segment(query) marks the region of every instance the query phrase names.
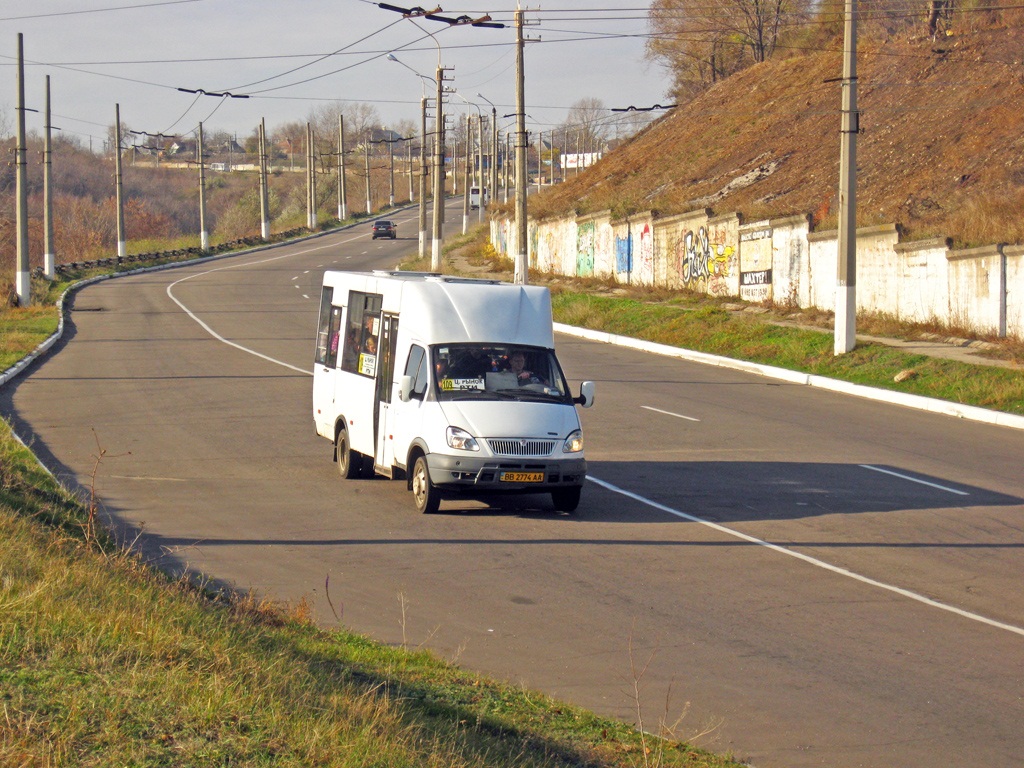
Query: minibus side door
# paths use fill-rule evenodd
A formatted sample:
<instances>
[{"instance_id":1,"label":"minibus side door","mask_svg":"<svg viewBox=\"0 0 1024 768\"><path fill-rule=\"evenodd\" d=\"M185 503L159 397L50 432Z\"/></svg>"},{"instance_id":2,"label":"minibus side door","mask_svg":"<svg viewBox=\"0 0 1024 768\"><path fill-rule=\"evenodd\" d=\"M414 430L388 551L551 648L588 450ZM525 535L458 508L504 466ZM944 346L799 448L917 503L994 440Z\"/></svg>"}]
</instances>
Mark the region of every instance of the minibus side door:
<instances>
[{"instance_id":1,"label":"minibus side door","mask_svg":"<svg viewBox=\"0 0 1024 768\"><path fill-rule=\"evenodd\" d=\"M394 392L396 346L398 337L398 315L384 313L382 317L375 397L374 431L375 435L375 469L378 473L391 477L394 463L394 411L392 403Z\"/></svg>"},{"instance_id":2,"label":"minibus side door","mask_svg":"<svg viewBox=\"0 0 1024 768\"><path fill-rule=\"evenodd\" d=\"M338 355L344 308L333 304L333 287L325 286L322 291L321 304L316 343L313 390L313 406L315 426L317 433L334 441L333 427L336 416L336 410L334 405Z\"/></svg>"}]
</instances>

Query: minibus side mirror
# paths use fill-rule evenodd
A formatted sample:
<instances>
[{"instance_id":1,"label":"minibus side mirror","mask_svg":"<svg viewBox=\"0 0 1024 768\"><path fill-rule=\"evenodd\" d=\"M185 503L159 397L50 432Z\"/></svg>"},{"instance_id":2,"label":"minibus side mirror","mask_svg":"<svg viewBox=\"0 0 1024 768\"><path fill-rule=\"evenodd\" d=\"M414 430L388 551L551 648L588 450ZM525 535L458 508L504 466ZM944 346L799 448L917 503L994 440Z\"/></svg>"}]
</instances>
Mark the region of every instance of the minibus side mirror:
<instances>
[{"instance_id":1,"label":"minibus side mirror","mask_svg":"<svg viewBox=\"0 0 1024 768\"><path fill-rule=\"evenodd\" d=\"M580 397L574 398L573 402L582 405L582 407L587 408L591 407L594 403L595 385L593 381L586 381L581 384L580 392L581 391Z\"/></svg>"},{"instance_id":2,"label":"minibus side mirror","mask_svg":"<svg viewBox=\"0 0 1024 768\"><path fill-rule=\"evenodd\" d=\"M399 397L402 402L408 402L410 401L413 382L413 377L408 375L402 375L399 380Z\"/></svg>"}]
</instances>

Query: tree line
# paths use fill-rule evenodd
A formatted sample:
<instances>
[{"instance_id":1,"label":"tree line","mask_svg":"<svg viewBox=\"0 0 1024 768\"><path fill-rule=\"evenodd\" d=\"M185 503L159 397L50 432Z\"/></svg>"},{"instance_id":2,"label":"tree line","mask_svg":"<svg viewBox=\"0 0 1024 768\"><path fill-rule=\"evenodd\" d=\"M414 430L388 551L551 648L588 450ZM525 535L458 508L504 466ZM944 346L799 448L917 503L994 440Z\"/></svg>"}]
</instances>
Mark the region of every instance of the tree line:
<instances>
[{"instance_id":1,"label":"tree line","mask_svg":"<svg viewBox=\"0 0 1024 768\"><path fill-rule=\"evenodd\" d=\"M833 47L843 34L844 0L654 0L649 13L651 36L647 49L648 57L662 64L669 72L672 82L669 94L676 102L685 103L730 75L771 58L779 51L795 52ZM917 30L934 38L944 33L957 12L992 11L973 0L958 6L951 0L888 0L884 3L859 3L858 32L861 36L881 38Z\"/></svg>"}]
</instances>

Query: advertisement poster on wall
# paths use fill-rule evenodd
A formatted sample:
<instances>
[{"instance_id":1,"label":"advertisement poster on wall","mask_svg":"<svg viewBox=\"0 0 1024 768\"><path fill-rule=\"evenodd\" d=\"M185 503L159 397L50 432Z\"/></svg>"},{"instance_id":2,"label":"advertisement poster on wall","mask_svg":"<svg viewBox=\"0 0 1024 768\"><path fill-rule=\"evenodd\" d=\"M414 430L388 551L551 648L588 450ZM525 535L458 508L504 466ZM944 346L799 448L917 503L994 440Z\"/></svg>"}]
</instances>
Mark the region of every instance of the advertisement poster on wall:
<instances>
[{"instance_id":1,"label":"advertisement poster on wall","mask_svg":"<svg viewBox=\"0 0 1024 768\"><path fill-rule=\"evenodd\" d=\"M766 221L744 229L740 233L740 299L752 302L764 302L772 300L772 230Z\"/></svg>"}]
</instances>

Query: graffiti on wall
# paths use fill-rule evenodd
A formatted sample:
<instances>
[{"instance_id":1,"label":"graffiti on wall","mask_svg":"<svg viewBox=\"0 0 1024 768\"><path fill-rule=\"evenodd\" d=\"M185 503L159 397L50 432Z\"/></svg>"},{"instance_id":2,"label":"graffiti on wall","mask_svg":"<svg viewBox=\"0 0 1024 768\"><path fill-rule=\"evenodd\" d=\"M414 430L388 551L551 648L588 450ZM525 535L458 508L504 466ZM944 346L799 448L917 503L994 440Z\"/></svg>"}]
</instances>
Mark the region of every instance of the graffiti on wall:
<instances>
[{"instance_id":1,"label":"graffiti on wall","mask_svg":"<svg viewBox=\"0 0 1024 768\"><path fill-rule=\"evenodd\" d=\"M617 234L615 237L615 265L616 272L623 273L627 273L632 271L633 240L632 233L627 231L626 236L621 239Z\"/></svg>"},{"instance_id":2,"label":"graffiti on wall","mask_svg":"<svg viewBox=\"0 0 1024 768\"><path fill-rule=\"evenodd\" d=\"M713 242L706 227L702 226L695 232L690 230L677 242L676 251L678 272L685 287L710 293L722 293L726 288L724 279L728 277L736 248L723 242Z\"/></svg>"},{"instance_id":3,"label":"graffiti on wall","mask_svg":"<svg viewBox=\"0 0 1024 768\"><path fill-rule=\"evenodd\" d=\"M642 284L654 284L654 242L653 231L649 223L645 223L639 235L639 241L637 251L637 281Z\"/></svg>"},{"instance_id":4,"label":"graffiti on wall","mask_svg":"<svg viewBox=\"0 0 1024 768\"><path fill-rule=\"evenodd\" d=\"M592 276L594 272L595 252L596 234L594 221L581 223L577 230L577 252L576 275L581 276Z\"/></svg>"},{"instance_id":5,"label":"graffiti on wall","mask_svg":"<svg viewBox=\"0 0 1024 768\"><path fill-rule=\"evenodd\" d=\"M772 229L766 225L741 233L740 238L741 245L740 258L740 298L746 301L757 302L769 301L773 298L772 285Z\"/></svg>"}]
</instances>

